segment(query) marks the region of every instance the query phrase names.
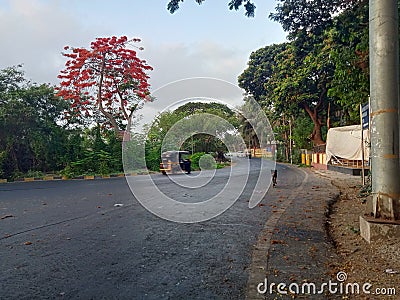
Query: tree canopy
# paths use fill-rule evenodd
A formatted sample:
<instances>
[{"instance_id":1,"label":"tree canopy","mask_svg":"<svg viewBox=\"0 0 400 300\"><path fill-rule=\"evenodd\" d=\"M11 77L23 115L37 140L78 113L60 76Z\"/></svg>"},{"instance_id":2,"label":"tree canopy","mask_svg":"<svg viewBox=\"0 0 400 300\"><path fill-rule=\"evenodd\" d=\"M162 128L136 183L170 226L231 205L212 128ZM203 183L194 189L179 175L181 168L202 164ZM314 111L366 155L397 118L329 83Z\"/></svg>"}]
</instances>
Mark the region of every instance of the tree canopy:
<instances>
[{"instance_id":1,"label":"tree canopy","mask_svg":"<svg viewBox=\"0 0 400 300\"><path fill-rule=\"evenodd\" d=\"M140 39L129 39L125 36L118 38L114 36L105 38L98 38L91 43L90 49L82 48L76 48L67 46L63 49L70 52L62 54L69 59L65 65L65 69L61 71L58 77L61 81L57 95L68 101L72 109L67 117L75 116L87 118L100 113L117 134L124 129L127 122L129 127L134 111L145 101L149 101L149 87L147 71L153 70L145 61L138 58L135 50L129 48L129 44L140 42Z\"/></svg>"},{"instance_id":2,"label":"tree canopy","mask_svg":"<svg viewBox=\"0 0 400 300\"><path fill-rule=\"evenodd\" d=\"M15 66L0 70L0 161L0 177L11 178L15 175L36 169L45 170L52 170L60 168L62 165L61 151L65 136L62 133L57 123L66 107L64 102L54 96L54 91L51 86L44 84L39 85L30 83L24 76L21 66Z\"/></svg>"},{"instance_id":3,"label":"tree canopy","mask_svg":"<svg viewBox=\"0 0 400 300\"><path fill-rule=\"evenodd\" d=\"M199 102L189 102L172 111L166 111L157 116L153 123L149 124L149 128L146 141L146 160L147 166L151 169L158 169L162 148L164 139L168 133L170 139L180 139L183 132L187 132L188 128L183 126L189 123L198 131L210 129L215 130L217 128L215 119L206 117L207 114L219 117L225 120L235 128L239 128L239 120L235 112L226 106L222 104L214 102L209 103ZM199 132L195 134L183 143L180 150L186 150L190 152L207 152L219 153L220 158L223 152L226 152L226 148L217 132L213 135ZM225 134L224 138L229 139L224 128L218 127ZM186 121L192 117L192 121L179 123L181 121ZM197 120L196 116L201 116ZM175 126L174 130L171 129Z\"/></svg>"}]
</instances>

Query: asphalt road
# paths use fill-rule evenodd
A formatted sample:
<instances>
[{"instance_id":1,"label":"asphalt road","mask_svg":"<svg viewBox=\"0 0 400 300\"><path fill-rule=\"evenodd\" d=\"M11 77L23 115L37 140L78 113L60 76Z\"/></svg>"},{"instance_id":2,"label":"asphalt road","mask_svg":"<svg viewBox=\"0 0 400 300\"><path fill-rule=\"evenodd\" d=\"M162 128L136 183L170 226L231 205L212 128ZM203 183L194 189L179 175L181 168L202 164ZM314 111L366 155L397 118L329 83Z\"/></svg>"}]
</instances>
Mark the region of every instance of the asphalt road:
<instances>
[{"instance_id":1,"label":"asphalt road","mask_svg":"<svg viewBox=\"0 0 400 300\"><path fill-rule=\"evenodd\" d=\"M133 196L125 178L118 178L86 181L80 180L15 183L0 184L0 299L203 299L244 299L253 246L265 223L271 215L271 205L258 205L250 210L247 201L254 190L261 160L252 159L249 179L246 187L232 207L218 217L200 223L184 224L164 220L147 211ZM160 174L151 177L160 190L180 201L196 202L217 194L227 182L229 174L228 168L218 171L210 183L201 188L201 194L195 189L180 189L167 177ZM278 166L279 178L285 178L287 191L299 186L302 180L302 173ZM267 193L262 203L273 204L276 199L269 199Z\"/></svg>"}]
</instances>

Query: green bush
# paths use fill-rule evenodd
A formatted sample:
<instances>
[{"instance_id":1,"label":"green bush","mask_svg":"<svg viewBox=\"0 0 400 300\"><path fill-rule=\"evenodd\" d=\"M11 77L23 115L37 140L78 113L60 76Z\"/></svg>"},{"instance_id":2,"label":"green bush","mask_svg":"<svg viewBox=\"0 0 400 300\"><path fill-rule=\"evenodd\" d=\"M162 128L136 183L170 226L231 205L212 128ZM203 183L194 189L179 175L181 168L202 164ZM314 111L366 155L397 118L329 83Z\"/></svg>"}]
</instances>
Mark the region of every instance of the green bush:
<instances>
[{"instance_id":1,"label":"green bush","mask_svg":"<svg viewBox=\"0 0 400 300\"><path fill-rule=\"evenodd\" d=\"M99 151L93 152L86 151L84 154L84 158L72 162L65 167L60 173L64 176L71 178L78 176L85 175L93 175L98 174L105 175L110 174L114 172L120 172L116 168L119 164L119 157L113 157L109 152L102 150Z\"/></svg>"},{"instance_id":2,"label":"green bush","mask_svg":"<svg viewBox=\"0 0 400 300\"><path fill-rule=\"evenodd\" d=\"M192 170L199 170L201 165L201 169L214 169L218 168L218 166L215 161L214 157L210 154L206 154L205 152L198 152L193 154L192 154L190 158L191 160L191 166Z\"/></svg>"},{"instance_id":3,"label":"green bush","mask_svg":"<svg viewBox=\"0 0 400 300\"><path fill-rule=\"evenodd\" d=\"M39 171L29 170L25 175L24 173L24 177L31 177L40 178L45 176L45 174L43 172Z\"/></svg>"},{"instance_id":4,"label":"green bush","mask_svg":"<svg viewBox=\"0 0 400 300\"><path fill-rule=\"evenodd\" d=\"M197 153L193 153L190 158L191 162L191 169L194 170L198 170L200 169L199 165L199 161L201 157L206 153L204 152L195 152Z\"/></svg>"},{"instance_id":5,"label":"green bush","mask_svg":"<svg viewBox=\"0 0 400 300\"><path fill-rule=\"evenodd\" d=\"M73 168L69 165L67 165L64 169L60 171L60 174L65 177L68 178L72 178L76 176L77 176L74 172Z\"/></svg>"},{"instance_id":6,"label":"green bush","mask_svg":"<svg viewBox=\"0 0 400 300\"><path fill-rule=\"evenodd\" d=\"M155 171L159 171L161 161L160 154L156 152L155 152L148 153L150 154L146 156L146 165L148 169L148 170Z\"/></svg>"},{"instance_id":7,"label":"green bush","mask_svg":"<svg viewBox=\"0 0 400 300\"><path fill-rule=\"evenodd\" d=\"M217 169L221 169L231 165L230 162L225 162L223 163L217 163L216 167Z\"/></svg>"},{"instance_id":8,"label":"green bush","mask_svg":"<svg viewBox=\"0 0 400 300\"><path fill-rule=\"evenodd\" d=\"M161 160L161 146L159 145L150 145L150 143L146 143L145 154L145 161L147 169L153 171L159 171Z\"/></svg>"},{"instance_id":9,"label":"green bush","mask_svg":"<svg viewBox=\"0 0 400 300\"><path fill-rule=\"evenodd\" d=\"M199 167L202 169L210 170L218 168L216 162L214 158L211 154L204 154L204 155L200 157L199 162Z\"/></svg>"}]
</instances>

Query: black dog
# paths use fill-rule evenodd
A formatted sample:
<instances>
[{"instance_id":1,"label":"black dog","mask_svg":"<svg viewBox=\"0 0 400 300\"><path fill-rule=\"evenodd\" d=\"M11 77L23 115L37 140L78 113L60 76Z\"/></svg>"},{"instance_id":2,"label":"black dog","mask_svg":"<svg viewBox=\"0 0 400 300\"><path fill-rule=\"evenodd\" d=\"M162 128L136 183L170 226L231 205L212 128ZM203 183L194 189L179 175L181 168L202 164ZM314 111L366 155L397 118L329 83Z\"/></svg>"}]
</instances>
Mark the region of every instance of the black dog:
<instances>
[{"instance_id":1,"label":"black dog","mask_svg":"<svg viewBox=\"0 0 400 300\"><path fill-rule=\"evenodd\" d=\"M272 180L273 186L274 188L277 184L277 170L271 170Z\"/></svg>"}]
</instances>

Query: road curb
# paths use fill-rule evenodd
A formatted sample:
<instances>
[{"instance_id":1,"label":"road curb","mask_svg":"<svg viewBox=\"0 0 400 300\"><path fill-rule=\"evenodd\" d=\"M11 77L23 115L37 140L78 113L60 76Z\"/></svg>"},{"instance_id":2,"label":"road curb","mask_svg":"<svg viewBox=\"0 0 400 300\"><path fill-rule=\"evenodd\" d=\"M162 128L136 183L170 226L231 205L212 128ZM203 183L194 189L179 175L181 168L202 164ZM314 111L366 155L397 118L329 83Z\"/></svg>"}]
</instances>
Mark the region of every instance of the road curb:
<instances>
[{"instance_id":1,"label":"road curb","mask_svg":"<svg viewBox=\"0 0 400 300\"><path fill-rule=\"evenodd\" d=\"M24 182L45 181L68 180L91 180L106 179L115 178L126 177L142 175L155 174L157 174L157 172L139 172L137 173L120 173L104 175L85 175L69 178L65 176L55 176L33 177L28 177L18 178L13 181L9 181L6 179L0 179L0 185L1 183Z\"/></svg>"}]
</instances>

